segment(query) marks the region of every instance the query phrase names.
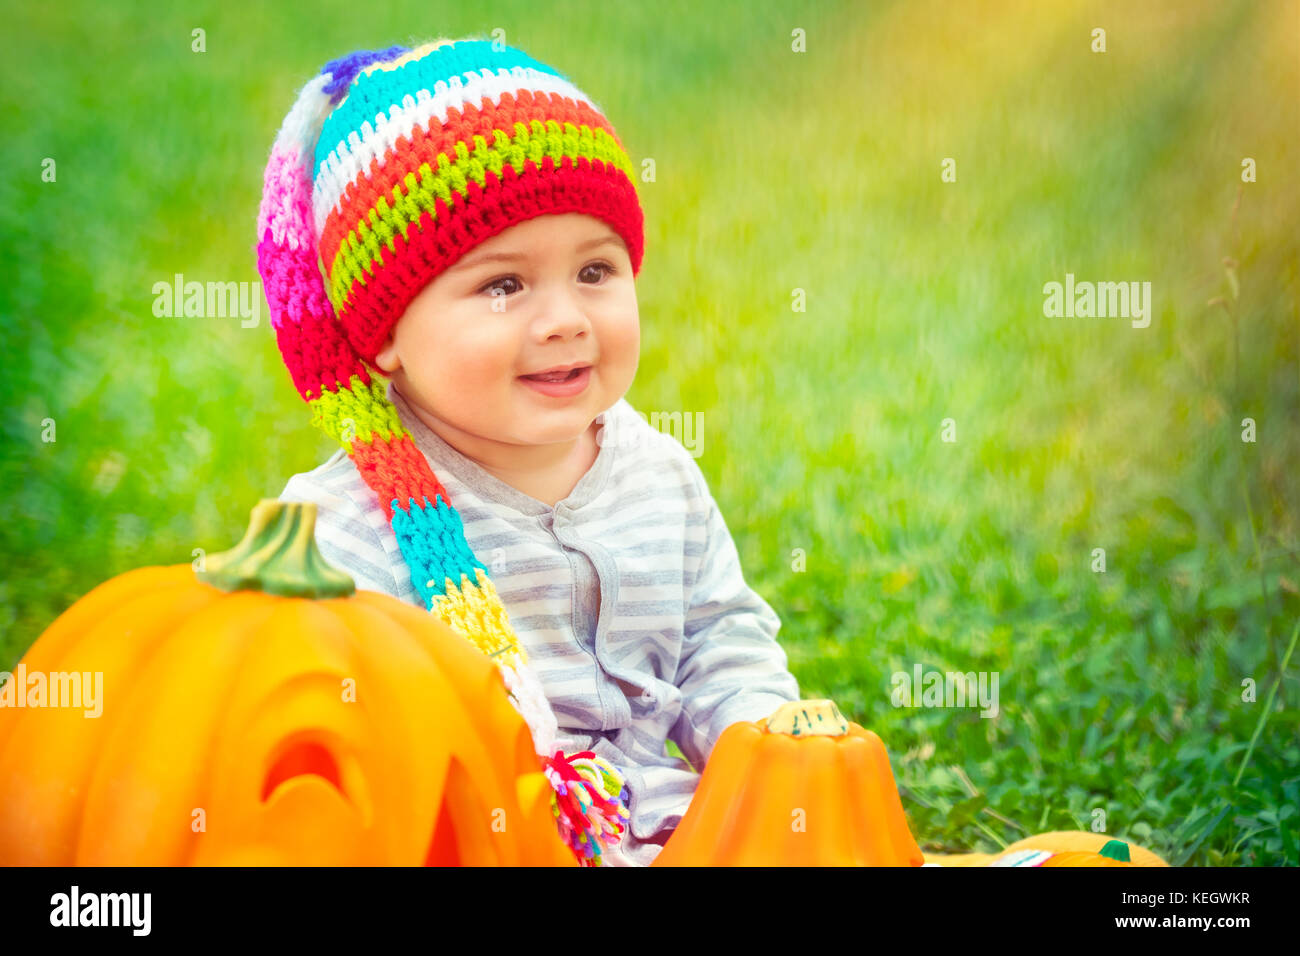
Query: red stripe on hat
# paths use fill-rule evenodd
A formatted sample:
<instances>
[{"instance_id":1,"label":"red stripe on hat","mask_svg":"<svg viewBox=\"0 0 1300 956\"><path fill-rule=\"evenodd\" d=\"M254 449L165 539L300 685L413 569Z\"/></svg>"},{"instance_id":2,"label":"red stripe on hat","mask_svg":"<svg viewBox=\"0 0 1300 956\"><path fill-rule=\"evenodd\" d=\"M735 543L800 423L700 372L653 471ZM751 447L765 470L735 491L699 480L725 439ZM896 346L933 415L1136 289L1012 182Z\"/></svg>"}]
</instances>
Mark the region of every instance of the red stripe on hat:
<instances>
[{"instance_id":1,"label":"red stripe on hat","mask_svg":"<svg viewBox=\"0 0 1300 956\"><path fill-rule=\"evenodd\" d=\"M395 435L389 440L374 432L373 440L368 442L359 438L353 442L351 457L366 483L376 492L387 519L390 523L393 515L392 501L395 497L402 506L408 506L409 498L422 505L426 497L431 504L436 503L438 494L450 505L450 497L431 470L424 456L415 445L409 433Z\"/></svg>"},{"instance_id":2,"label":"red stripe on hat","mask_svg":"<svg viewBox=\"0 0 1300 956\"><path fill-rule=\"evenodd\" d=\"M343 336L343 330L335 317L304 314L297 323L285 321L276 330L277 343L299 393L307 401L319 398L325 390L334 391L348 388L353 375L359 376L363 384L370 384L370 373Z\"/></svg>"}]
</instances>

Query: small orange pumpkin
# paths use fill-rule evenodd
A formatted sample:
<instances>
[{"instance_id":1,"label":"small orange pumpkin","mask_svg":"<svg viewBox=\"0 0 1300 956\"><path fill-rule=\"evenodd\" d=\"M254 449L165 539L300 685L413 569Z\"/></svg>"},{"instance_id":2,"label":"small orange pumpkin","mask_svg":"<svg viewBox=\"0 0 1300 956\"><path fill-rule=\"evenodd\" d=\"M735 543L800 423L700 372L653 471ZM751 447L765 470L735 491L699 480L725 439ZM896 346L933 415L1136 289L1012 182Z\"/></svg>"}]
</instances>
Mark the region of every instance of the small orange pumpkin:
<instances>
[{"instance_id":1,"label":"small orange pumpkin","mask_svg":"<svg viewBox=\"0 0 1300 956\"><path fill-rule=\"evenodd\" d=\"M102 674L102 715L87 716L83 707L23 706L0 711L0 864L39 865L447 865L578 865L557 833L545 780L526 724L510 704L498 669L465 638L430 615L383 594L356 590L351 578L326 564L314 545L315 505L265 499L255 507L246 537L231 551L209 557L197 575L191 565L136 569L100 585L62 614L30 649L11 677L76 673ZM34 676L10 690L21 696Z\"/></svg>"},{"instance_id":2,"label":"small orange pumpkin","mask_svg":"<svg viewBox=\"0 0 1300 956\"><path fill-rule=\"evenodd\" d=\"M831 700L789 702L762 722L739 722L728 727L717 740L688 809L652 865L669 866L921 866L923 854L909 831L885 747L876 734L846 720Z\"/></svg>"}]
</instances>

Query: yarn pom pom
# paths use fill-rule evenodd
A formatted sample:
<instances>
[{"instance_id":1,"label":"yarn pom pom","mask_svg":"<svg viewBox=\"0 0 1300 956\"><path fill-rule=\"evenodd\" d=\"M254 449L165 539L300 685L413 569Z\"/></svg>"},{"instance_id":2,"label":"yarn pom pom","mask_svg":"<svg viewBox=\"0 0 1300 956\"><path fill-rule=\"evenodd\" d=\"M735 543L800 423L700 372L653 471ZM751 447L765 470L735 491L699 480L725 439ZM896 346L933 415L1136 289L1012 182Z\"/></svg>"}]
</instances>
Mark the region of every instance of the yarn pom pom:
<instances>
[{"instance_id":1,"label":"yarn pom pom","mask_svg":"<svg viewBox=\"0 0 1300 956\"><path fill-rule=\"evenodd\" d=\"M331 102L336 104L340 100L352 81L361 70L373 63L390 60L408 52L408 47L394 46L386 49L374 51L358 50L339 58L332 60L322 68L321 74L329 74L332 78L323 91L331 97Z\"/></svg>"},{"instance_id":2,"label":"yarn pom pom","mask_svg":"<svg viewBox=\"0 0 1300 956\"><path fill-rule=\"evenodd\" d=\"M582 866L602 866L604 850L617 845L630 819L626 806L628 792L621 777L608 762L590 750L568 755L557 749L552 757L544 757L544 771L553 788L552 807L560 834Z\"/></svg>"}]
</instances>

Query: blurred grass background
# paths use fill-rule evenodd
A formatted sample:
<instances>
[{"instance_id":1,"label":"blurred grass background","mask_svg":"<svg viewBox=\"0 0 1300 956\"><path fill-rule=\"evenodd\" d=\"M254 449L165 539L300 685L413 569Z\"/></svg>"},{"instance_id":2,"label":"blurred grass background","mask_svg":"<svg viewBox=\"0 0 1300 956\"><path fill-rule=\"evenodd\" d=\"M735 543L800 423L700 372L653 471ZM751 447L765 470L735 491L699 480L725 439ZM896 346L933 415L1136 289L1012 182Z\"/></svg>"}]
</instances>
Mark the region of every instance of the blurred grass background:
<instances>
[{"instance_id":1,"label":"blurred grass background","mask_svg":"<svg viewBox=\"0 0 1300 956\"><path fill-rule=\"evenodd\" d=\"M254 232L263 166L276 131L301 85L327 61L350 50L491 31L565 72L608 113L635 162L654 158L657 182L642 184L648 251L638 284L644 352L628 399L638 410L704 412L703 467L736 539L749 582L773 604L804 697L829 697L888 744L914 832L928 849L993 849L1035 830L1105 826L1180 863L1296 865L1300 772L1298 658L1279 672L1300 606L1300 366L1297 271L1300 10L1295 2L887 3L541 4L524 0L473 5L320 3L14 4L4 45L1 342L10 370L2 381L0 667L8 669L56 615L100 581L139 565L181 563L239 540L251 506L330 454L283 370L266 317L252 330L235 318L154 318L154 282L257 281ZM1155 314L1146 330L1121 319L1045 319L1042 286L1070 272L1079 280L1150 280ZM1001 713L891 707L891 673L925 669L999 672ZM1246 753L1271 686L1282 683L1254 750ZM1107 29L1107 53L1090 52L1092 28ZM1258 161L1258 182L1240 182L1245 156ZM943 158L957 160L957 183L940 182ZM43 158L57 160L57 183L41 182ZM190 52L193 28L206 30L206 53ZM1258 442L1240 440L1244 417L1257 422ZM957 442L940 441L942 419L954 419ZM806 53L791 52L793 29L806 30ZM807 312L792 312L792 289L805 290ZM1090 570L1097 547L1106 549L1106 573ZM41 441L44 419L55 419L57 441ZM1243 701L1243 679L1257 682L1257 702Z\"/></svg>"}]
</instances>

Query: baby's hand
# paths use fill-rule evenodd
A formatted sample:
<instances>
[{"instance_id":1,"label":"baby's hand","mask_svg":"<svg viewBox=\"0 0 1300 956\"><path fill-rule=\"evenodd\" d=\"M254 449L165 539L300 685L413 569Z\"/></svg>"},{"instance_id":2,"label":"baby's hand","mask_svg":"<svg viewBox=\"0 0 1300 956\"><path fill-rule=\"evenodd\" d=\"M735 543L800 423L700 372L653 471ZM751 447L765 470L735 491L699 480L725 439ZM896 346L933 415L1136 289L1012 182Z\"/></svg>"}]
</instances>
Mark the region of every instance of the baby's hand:
<instances>
[{"instance_id":1,"label":"baby's hand","mask_svg":"<svg viewBox=\"0 0 1300 956\"><path fill-rule=\"evenodd\" d=\"M831 699L814 699L789 702L782 705L759 724L769 733L782 733L794 736L822 735L839 736L849 733L849 723Z\"/></svg>"}]
</instances>

